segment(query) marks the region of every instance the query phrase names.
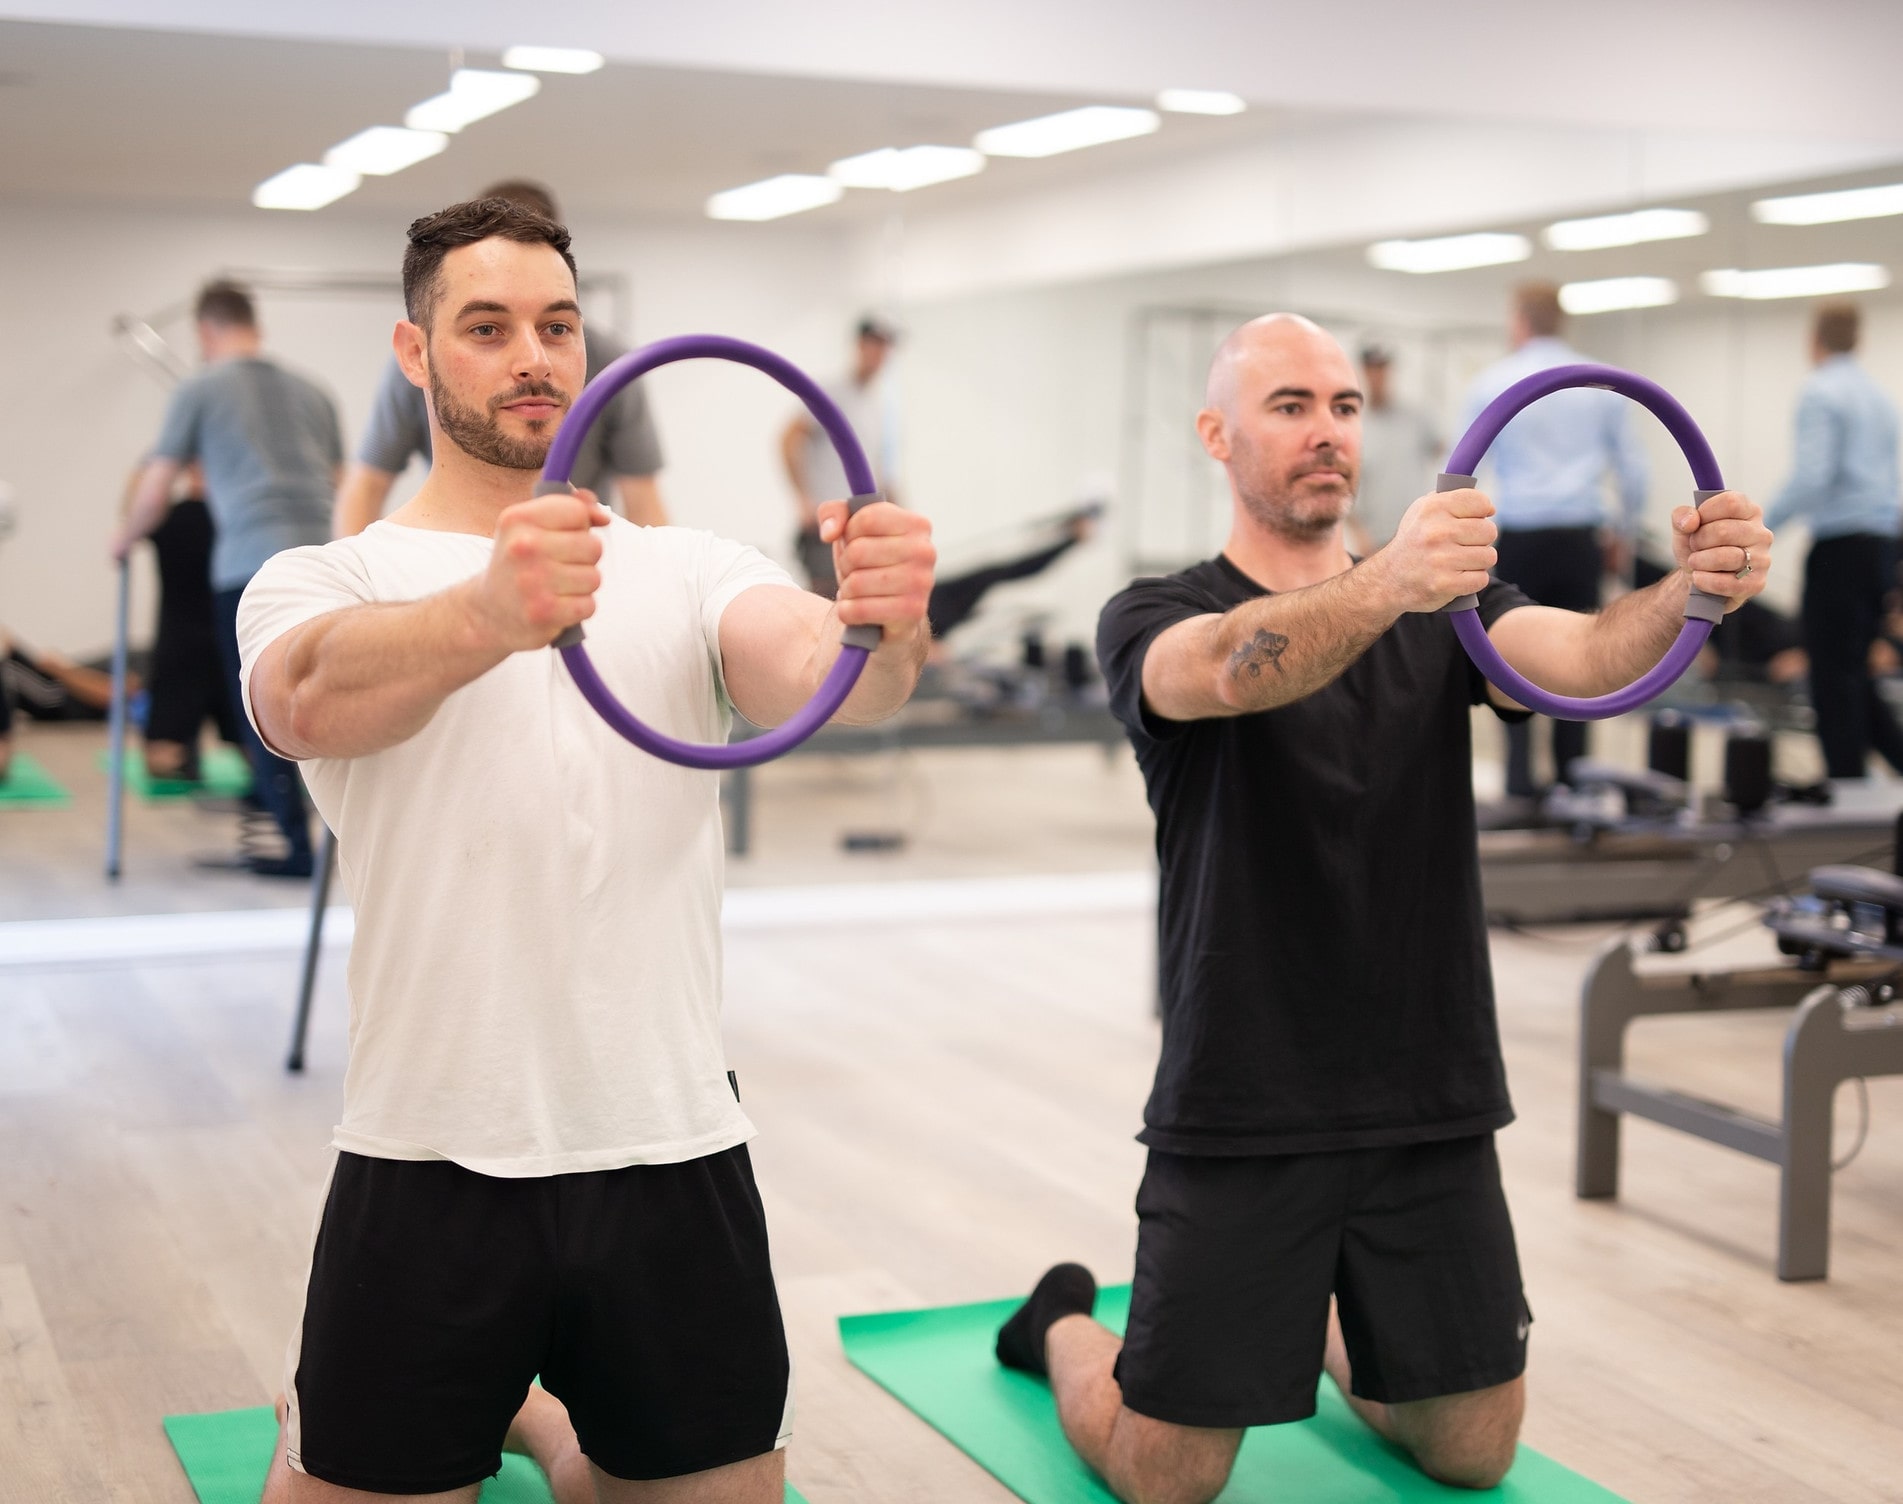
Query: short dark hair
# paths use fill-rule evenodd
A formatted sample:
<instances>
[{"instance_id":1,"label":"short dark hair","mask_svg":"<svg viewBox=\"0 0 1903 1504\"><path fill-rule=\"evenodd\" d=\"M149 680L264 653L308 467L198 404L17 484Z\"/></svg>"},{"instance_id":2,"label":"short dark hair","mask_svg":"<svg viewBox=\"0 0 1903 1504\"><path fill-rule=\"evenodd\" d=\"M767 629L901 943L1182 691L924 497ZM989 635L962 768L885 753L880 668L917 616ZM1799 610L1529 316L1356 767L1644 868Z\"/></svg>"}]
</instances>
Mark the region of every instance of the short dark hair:
<instances>
[{"instance_id":1,"label":"short dark hair","mask_svg":"<svg viewBox=\"0 0 1903 1504\"><path fill-rule=\"evenodd\" d=\"M198 293L194 306L194 316L197 321L223 327L253 329L257 324L255 305L248 290L236 282L220 279L205 284Z\"/></svg>"},{"instance_id":2,"label":"short dark hair","mask_svg":"<svg viewBox=\"0 0 1903 1504\"><path fill-rule=\"evenodd\" d=\"M501 198L529 209L558 224L563 222L554 194L546 185L528 179L510 179L498 182L483 189L476 197L480 199Z\"/></svg>"},{"instance_id":3,"label":"short dark hair","mask_svg":"<svg viewBox=\"0 0 1903 1504\"><path fill-rule=\"evenodd\" d=\"M1564 320L1558 285L1552 282L1534 281L1520 284L1513 290L1514 306L1530 333L1537 337L1553 337L1559 332Z\"/></svg>"},{"instance_id":4,"label":"short dark hair","mask_svg":"<svg viewBox=\"0 0 1903 1504\"><path fill-rule=\"evenodd\" d=\"M573 276L577 274L568 231L561 223L504 197L485 197L457 204L412 222L408 232L408 244L403 263L403 291L409 320L426 328L440 293L440 268L449 251L495 237L527 244L545 244L559 253Z\"/></svg>"},{"instance_id":5,"label":"short dark hair","mask_svg":"<svg viewBox=\"0 0 1903 1504\"><path fill-rule=\"evenodd\" d=\"M894 344L898 341L898 331L892 323L876 315L868 314L860 319L856 327L856 337L861 340L872 340L889 345Z\"/></svg>"},{"instance_id":6,"label":"short dark hair","mask_svg":"<svg viewBox=\"0 0 1903 1504\"><path fill-rule=\"evenodd\" d=\"M1819 347L1830 353L1845 354L1855 350L1860 332L1860 311L1857 305L1845 302L1822 305L1817 312L1814 325L1814 338Z\"/></svg>"}]
</instances>

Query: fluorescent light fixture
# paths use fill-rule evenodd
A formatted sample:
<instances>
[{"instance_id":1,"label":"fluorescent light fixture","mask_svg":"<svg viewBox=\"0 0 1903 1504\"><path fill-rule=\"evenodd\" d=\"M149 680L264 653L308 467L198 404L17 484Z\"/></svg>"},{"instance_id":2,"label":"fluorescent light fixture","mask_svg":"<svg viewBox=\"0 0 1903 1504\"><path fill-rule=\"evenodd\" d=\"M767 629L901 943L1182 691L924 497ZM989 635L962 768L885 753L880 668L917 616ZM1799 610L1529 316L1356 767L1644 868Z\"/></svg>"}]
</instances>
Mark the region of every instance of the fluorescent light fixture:
<instances>
[{"instance_id":1,"label":"fluorescent light fixture","mask_svg":"<svg viewBox=\"0 0 1903 1504\"><path fill-rule=\"evenodd\" d=\"M535 46L512 46L502 54L504 68L544 73L585 74L599 70L605 62L603 55L592 50Z\"/></svg>"},{"instance_id":2,"label":"fluorescent light fixture","mask_svg":"<svg viewBox=\"0 0 1903 1504\"><path fill-rule=\"evenodd\" d=\"M1155 132L1161 123L1158 115L1150 109L1113 106L1089 106L981 131L974 139L973 146L988 156L1039 158Z\"/></svg>"},{"instance_id":3,"label":"fluorescent light fixture","mask_svg":"<svg viewBox=\"0 0 1903 1504\"><path fill-rule=\"evenodd\" d=\"M725 220L765 221L821 207L838 201L843 195L843 185L829 177L795 174L785 174L714 194L706 201L705 210L710 218Z\"/></svg>"},{"instance_id":4,"label":"fluorescent light fixture","mask_svg":"<svg viewBox=\"0 0 1903 1504\"><path fill-rule=\"evenodd\" d=\"M253 191L252 204L258 208L309 211L321 208L357 189L361 180L356 172L332 166L305 163L290 167L259 184Z\"/></svg>"},{"instance_id":5,"label":"fluorescent light fixture","mask_svg":"<svg viewBox=\"0 0 1903 1504\"><path fill-rule=\"evenodd\" d=\"M448 144L448 136L440 132L375 125L329 149L324 156L324 164L328 167L365 175L389 175L440 153Z\"/></svg>"},{"instance_id":6,"label":"fluorescent light fixture","mask_svg":"<svg viewBox=\"0 0 1903 1504\"><path fill-rule=\"evenodd\" d=\"M1523 261L1531 255L1532 245L1525 236L1511 233L1485 232L1417 240L1387 240L1370 245L1366 254L1370 264L1381 269L1419 274L1451 271Z\"/></svg>"},{"instance_id":7,"label":"fluorescent light fixture","mask_svg":"<svg viewBox=\"0 0 1903 1504\"><path fill-rule=\"evenodd\" d=\"M1793 297L1814 297L1887 288L1892 278L1886 266L1866 263L1837 263L1811 266L1753 270L1725 269L1707 271L1700 276L1701 288L1711 296L1760 300Z\"/></svg>"},{"instance_id":8,"label":"fluorescent light fixture","mask_svg":"<svg viewBox=\"0 0 1903 1504\"><path fill-rule=\"evenodd\" d=\"M885 148L835 161L828 170L830 177L848 187L905 192L978 173L987 165L984 154L971 148L922 145L903 149Z\"/></svg>"},{"instance_id":9,"label":"fluorescent light fixture","mask_svg":"<svg viewBox=\"0 0 1903 1504\"><path fill-rule=\"evenodd\" d=\"M1186 89L1164 89L1156 97L1157 108L1166 112L1211 115L1229 115L1241 113L1247 109L1246 101L1238 95L1225 91Z\"/></svg>"},{"instance_id":10,"label":"fluorescent light fixture","mask_svg":"<svg viewBox=\"0 0 1903 1504\"><path fill-rule=\"evenodd\" d=\"M1559 302L1566 313L1574 315L1587 315L1622 310L1665 306L1678 301L1677 284L1667 277L1633 276L1575 282L1562 285L1559 291Z\"/></svg>"},{"instance_id":11,"label":"fluorescent light fixture","mask_svg":"<svg viewBox=\"0 0 1903 1504\"><path fill-rule=\"evenodd\" d=\"M1760 223L1786 225L1812 225L1903 214L1903 184L1888 185L1759 200L1751 204L1751 213Z\"/></svg>"},{"instance_id":12,"label":"fluorescent light fixture","mask_svg":"<svg viewBox=\"0 0 1903 1504\"><path fill-rule=\"evenodd\" d=\"M533 96L541 88L541 80L532 73L458 69L452 76L449 91L430 98L407 111L404 124L411 129L455 133L465 126Z\"/></svg>"},{"instance_id":13,"label":"fluorescent light fixture","mask_svg":"<svg viewBox=\"0 0 1903 1504\"><path fill-rule=\"evenodd\" d=\"M1699 236L1709 232L1709 220L1699 211L1668 208L1651 208L1628 213L1561 221L1548 226L1542 237L1550 248L1563 251L1580 251L1627 246L1641 243Z\"/></svg>"}]
</instances>

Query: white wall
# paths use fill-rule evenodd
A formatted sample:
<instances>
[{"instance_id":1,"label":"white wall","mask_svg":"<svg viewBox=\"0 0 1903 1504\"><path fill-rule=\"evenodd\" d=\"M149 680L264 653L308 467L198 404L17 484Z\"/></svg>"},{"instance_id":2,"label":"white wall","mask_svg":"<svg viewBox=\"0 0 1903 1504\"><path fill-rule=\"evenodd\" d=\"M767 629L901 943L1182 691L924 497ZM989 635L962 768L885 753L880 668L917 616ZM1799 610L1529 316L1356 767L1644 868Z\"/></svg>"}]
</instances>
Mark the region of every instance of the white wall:
<instances>
[{"instance_id":1,"label":"white wall","mask_svg":"<svg viewBox=\"0 0 1903 1504\"><path fill-rule=\"evenodd\" d=\"M103 551L126 475L157 434L167 386L117 348L107 329L115 313L149 314L187 301L208 272L233 267L395 273L402 247L401 227L328 216L244 214L227 217L12 203L0 217L0 283L9 289L5 320L15 357L0 374L0 478L15 487L20 527L0 548L0 622L29 640L75 653L97 650L110 640L112 576ZM659 230L580 223L575 237L584 270L624 272L634 287L634 339L701 330L738 334L772 346L821 373L843 364L853 302L838 238L825 232L718 227ZM686 367L652 377L651 391L668 459L662 485L678 519L783 551L791 508L776 460L776 436L790 411L790 400L762 376L738 370ZM262 295L260 309L270 351L325 384L339 404L349 445L359 435L401 304L393 294ZM190 328L176 320L162 331L189 352ZM148 619L152 594L142 572L137 585L140 617Z\"/></svg>"}]
</instances>

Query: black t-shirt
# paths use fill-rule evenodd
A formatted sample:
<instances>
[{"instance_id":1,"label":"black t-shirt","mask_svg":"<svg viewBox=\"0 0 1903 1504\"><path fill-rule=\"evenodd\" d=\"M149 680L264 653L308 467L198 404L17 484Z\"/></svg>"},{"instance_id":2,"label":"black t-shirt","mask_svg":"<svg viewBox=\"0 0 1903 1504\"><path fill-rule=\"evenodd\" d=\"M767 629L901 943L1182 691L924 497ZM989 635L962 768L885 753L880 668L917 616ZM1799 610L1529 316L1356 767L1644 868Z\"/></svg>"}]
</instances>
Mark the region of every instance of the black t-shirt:
<instances>
[{"instance_id":1,"label":"black t-shirt","mask_svg":"<svg viewBox=\"0 0 1903 1504\"><path fill-rule=\"evenodd\" d=\"M1276 710L1190 722L1168 721L1142 708L1142 662L1156 636L1183 619L1227 611L1268 593L1223 556L1171 576L1136 580L1104 607L1097 646L1115 712L1131 735L1157 822L1163 1047L1140 1141L1167 1152L1221 1155L1310 1152L1435 1140L1489 1132L1512 1120L1495 1015L1479 875L1472 783L1469 707L1486 699L1486 685L1439 614L1407 614L1325 689ZM1486 625L1528 598L1498 581L1480 595Z\"/></svg>"}]
</instances>

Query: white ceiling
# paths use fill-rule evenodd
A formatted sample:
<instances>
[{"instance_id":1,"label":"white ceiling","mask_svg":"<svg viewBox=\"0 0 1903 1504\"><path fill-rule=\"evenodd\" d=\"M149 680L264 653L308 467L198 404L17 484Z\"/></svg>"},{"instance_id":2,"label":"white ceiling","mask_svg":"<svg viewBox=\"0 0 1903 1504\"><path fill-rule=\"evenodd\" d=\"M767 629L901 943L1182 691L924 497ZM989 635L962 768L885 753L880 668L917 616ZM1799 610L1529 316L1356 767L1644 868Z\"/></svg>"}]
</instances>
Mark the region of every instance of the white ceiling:
<instances>
[{"instance_id":1,"label":"white ceiling","mask_svg":"<svg viewBox=\"0 0 1903 1504\"><path fill-rule=\"evenodd\" d=\"M1903 55L1903 6L1887 0L1589 0L1361 0L1332 7L1296 0L808 0L565 0L528 16L516 0L334 0L295 6L244 0L0 0L0 17L490 51L521 41L591 47L625 63L1037 93L1143 96L1169 86L1228 88L1260 104L1295 108L1526 120L1645 129L1736 128L1750 133L1903 142L1903 90L1896 86L1896 60Z\"/></svg>"},{"instance_id":2,"label":"white ceiling","mask_svg":"<svg viewBox=\"0 0 1903 1504\"><path fill-rule=\"evenodd\" d=\"M446 86L449 53L418 48L0 21L0 196L241 210L256 183L371 124L399 124L407 107ZM464 129L441 156L365 186L324 213L408 219L504 176L530 176L555 185L567 211L589 216L698 217L707 194L779 172L816 172L840 157L888 145L965 144L980 129L1102 98L1086 96L727 73L613 63L593 75L548 77L536 98ZM1260 110L1233 117L1168 116L1158 135L1043 162L995 160L981 176L908 196L955 204L1030 189L1076 172L1166 161L1177 154L1261 139L1290 121L1285 112ZM801 221L843 220L883 210L892 195L855 192L839 207ZM469 66L496 65L494 56L470 52Z\"/></svg>"}]
</instances>

